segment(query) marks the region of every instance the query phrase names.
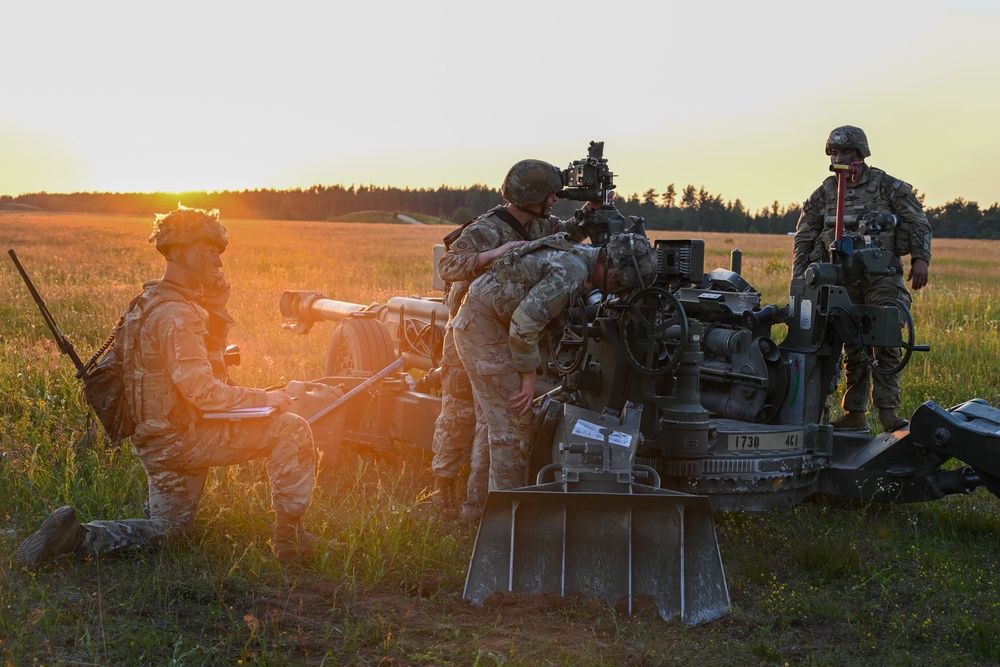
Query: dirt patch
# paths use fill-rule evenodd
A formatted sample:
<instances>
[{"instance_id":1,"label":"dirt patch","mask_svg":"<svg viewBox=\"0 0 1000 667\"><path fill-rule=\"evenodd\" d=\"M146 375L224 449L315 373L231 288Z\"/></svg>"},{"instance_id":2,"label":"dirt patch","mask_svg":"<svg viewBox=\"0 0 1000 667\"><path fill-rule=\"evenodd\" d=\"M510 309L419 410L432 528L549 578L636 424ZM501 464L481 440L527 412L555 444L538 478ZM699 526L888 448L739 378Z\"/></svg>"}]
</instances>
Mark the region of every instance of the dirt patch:
<instances>
[{"instance_id":1,"label":"dirt patch","mask_svg":"<svg viewBox=\"0 0 1000 667\"><path fill-rule=\"evenodd\" d=\"M617 646L621 664L646 664L647 645L634 642L620 646L614 614L603 602L584 596L561 597L554 594L529 595L495 592L479 607L455 595L440 599L409 597L392 590L349 593L343 584L325 583L294 587L253 602L248 612L258 623L269 622L278 632L297 635L296 653L300 657L322 654L338 642L352 643L353 633L382 633L386 651L380 655L370 637L358 645L354 658L365 664L466 664L478 656L498 661L526 661L538 664L556 664L585 660ZM651 623L662 629L678 625L661 622L651 600L634 616L622 622L635 626ZM397 658L401 654L414 656L414 663Z\"/></svg>"}]
</instances>

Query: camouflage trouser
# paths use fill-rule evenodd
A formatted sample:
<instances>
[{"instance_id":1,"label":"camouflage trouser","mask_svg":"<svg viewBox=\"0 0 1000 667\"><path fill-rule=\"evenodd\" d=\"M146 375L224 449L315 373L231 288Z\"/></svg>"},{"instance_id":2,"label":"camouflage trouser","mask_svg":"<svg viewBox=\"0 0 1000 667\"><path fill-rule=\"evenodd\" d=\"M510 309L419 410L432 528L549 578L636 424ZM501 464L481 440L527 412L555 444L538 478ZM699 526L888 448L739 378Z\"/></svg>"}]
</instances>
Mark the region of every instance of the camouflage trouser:
<instances>
[{"instance_id":1,"label":"camouflage trouser","mask_svg":"<svg viewBox=\"0 0 1000 667\"><path fill-rule=\"evenodd\" d=\"M489 472L489 490L504 490L524 486L530 444L533 437L533 417L530 412L524 416L516 415L509 406L509 398L521 390L521 375L514 369L506 326L487 315L473 311L464 305L454 321L456 343L473 387L479 418L486 422L488 430Z\"/></svg>"},{"instance_id":2,"label":"camouflage trouser","mask_svg":"<svg viewBox=\"0 0 1000 667\"><path fill-rule=\"evenodd\" d=\"M863 346L855 344L844 344L846 375L846 388L841 405L845 411L867 412L870 394L875 407L881 409L897 409L901 407L901 389L900 374L886 375L873 372L869 362L865 359ZM877 306L890 298L899 300L909 309L913 302L900 274L889 276L879 276L848 286L848 293L853 303ZM877 348L876 359L880 365L889 368L898 365L902 357L901 348Z\"/></svg>"},{"instance_id":3,"label":"camouflage trouser","mask_svg":"<svg viewBox=\"0 0 1000 667\"><path fill-rule=\"evenodd\" d=\"M268 458L266 467L271 489L271 504L274 511L294 517L304 516L310 505L316 470L316 455L311 431L305 419L297 415L286 413L273 418L230 421L201 421L190 436L186 435L163 449L136 447L148 477L148 519L133 519L91 522L83 525L85 533L82 549L91 556L150 545L172 534L185 534L193 528L209 468L239 464L257 458Z\"/></svg>"},{"instance_id":4,"label":"camouflage trouser","mask_svg":"<svg viewBox=\"0 0 1000 667\"><path fill-rule=\"evenodd\" d=\"M480 513L485 504L489 488L490 474L490 461L489 432L488 425L481 409L479 409L478 402L474 400L475 408L475 433L471 456L469 477L467 483L466 496L463 506L473 514Z\"/></svg>"},{"instance_id":5,"label":"camouflage trouser","mask_svg":"<svg viewBox=\"0 0 1000 667\"><path fill-rule=\"evenodd\" d=\"M435 430L432 443L433 458L432 463L432 471L436 476L444 478L456 478L461 468L470 458L476 425L475 410L471 385L455 346L453 330L448 328L445 333L442 350L441 372L442 390L441 411L435 423Z\"/></svg>"},{"instance_id":6,"label":"camouflage trouser","mask_svg":"<svg viewBox=\"0 0 1000 667\"><path fill-rule=\"evenodd\" d=\"M441 412L436 421L432 445L433 456L432 471L436 476L444 478L455 478L464 464L470 460L476 425L474 402L467 398L458 398L443 389L441 400ZM449 369L442 369L444 374Z\"/></svg>"}]
</instances>

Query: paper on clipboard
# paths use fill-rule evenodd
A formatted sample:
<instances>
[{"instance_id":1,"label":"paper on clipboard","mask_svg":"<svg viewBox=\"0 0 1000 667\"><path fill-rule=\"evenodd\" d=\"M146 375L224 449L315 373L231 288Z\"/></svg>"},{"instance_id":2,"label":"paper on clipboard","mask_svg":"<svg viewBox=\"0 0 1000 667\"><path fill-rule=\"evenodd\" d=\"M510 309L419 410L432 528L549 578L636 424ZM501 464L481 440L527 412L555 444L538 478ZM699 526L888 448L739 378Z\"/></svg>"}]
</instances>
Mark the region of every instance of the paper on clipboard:
<instances>
[{"instance_id":1,"label":"paper on clipboard","mask_svg":"<svg viewBox=\"0 0 1000 667\"><path fill-rule=\"evenodd\" d=\"M277 408L273 406L257 407L240 408L218 412L207 412L201 416L206 419L238 420L247 419L261 418L270 416L276 412Z\"/></svg>"}]
</instances>

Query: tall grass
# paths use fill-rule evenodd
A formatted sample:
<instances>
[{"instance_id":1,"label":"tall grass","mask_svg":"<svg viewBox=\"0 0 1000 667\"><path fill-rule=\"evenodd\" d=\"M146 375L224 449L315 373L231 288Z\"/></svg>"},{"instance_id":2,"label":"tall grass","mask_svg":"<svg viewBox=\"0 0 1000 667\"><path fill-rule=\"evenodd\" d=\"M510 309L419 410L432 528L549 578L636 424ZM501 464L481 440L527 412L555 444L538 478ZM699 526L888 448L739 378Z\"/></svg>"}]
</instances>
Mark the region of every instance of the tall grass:
<instances>
[{"instance_id":1,"label":"tall grass","mask_svg":"<svg viewBox=\"0 0 1000 667\"><path fill-rule=\"evenodd\" d=\"M0 501L0 654L7 664L328 664L578 664L841 665L850 662L897 665L1000 663L1000 598L996 559L1000 522L997 499L983 492L918 506L886 506L860 502L816 501L763 517L733 514L718 517L718 530L734 605L727 618L693 629L665 623L648 614L630 618L592 600L513 599L475 608L459 600L474 528L441 520L430 510L428 461L404 451L389 457L356 451L321 478L307 522L314 531L345 546L305 566L279 568L270 556L267 478L260 462L212 472L193 538L155 551L87 561L61 560L33 570L13 570L10 557L17 544L56 506L74 504L84 519L140 516L145 476L127 446L111 447L93 425L68 360L60 356L13 268L5 261L0 279ZM431 246L445 231L440 227L227 220L232 245L223 257L234 288L230 308L239 323L231 337L243 350L243 364L233 372L241 384L257 386L320 375L331 326L320 323L305 337L279 328L278 298L283 289L316 289L336 299L365 304L398 295L431 294ZM163 269L161 259L144 241L152 221L130 217L2 213L0 239L18 252L61 324L85 358L104 340L126 302ZM936 241L930 286L914 296L919 342L931 343L931 352L917 355L904 374L904 402L907 412L929 398L948 406L976 395L1000 403L996 382L1000 243ZM706 268L727 267L732 248L743 249L743 275L771 302L786 303L791 238L774 236L706 235Z\"/></svg>"}]
</instances>

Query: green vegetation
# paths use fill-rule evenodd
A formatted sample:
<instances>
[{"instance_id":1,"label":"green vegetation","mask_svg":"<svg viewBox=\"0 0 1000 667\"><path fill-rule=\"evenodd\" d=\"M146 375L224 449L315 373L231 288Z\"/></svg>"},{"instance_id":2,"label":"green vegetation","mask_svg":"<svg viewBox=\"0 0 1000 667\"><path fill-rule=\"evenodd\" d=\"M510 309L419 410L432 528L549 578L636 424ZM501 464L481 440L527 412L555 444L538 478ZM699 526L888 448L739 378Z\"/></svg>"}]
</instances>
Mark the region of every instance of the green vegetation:
<instances>
[{"instance_id":1,"label":"green vegetation","mask_svg":"<svg viewBox=\"0 0 1000 667\"><path fill-rule=\"evenodd\" d=\"M347 543L344 550L306 566L279 568L270 556L270 502L262 464L212 471L194 538L153 551L87 561L61 560L34 570L14 570L10 558L16 546L55 506L75 504L84 520L140 516L145 484L143 471L127 446L111 447L93 427L68 360L60 356L12 266L5 259L0 288L9 297L0 303L0 658L5 664L296 665L378 664L475 665L1000 665L1000 503L985 491L912 507L818 500L764 516L720 515L717 527L734 608L728 616L695 629L661 621L644 609L631 618L593 600L498 597L479 609L460 600L474 527L438 520L430 509L428 460L410 451L383 458L364 451L347 455L321 478L307 523L321 535ZM330 328L322 323L304 337L279 329L278 298L283 289L316 289L342 300L368 304L401 294L431 294L430 247L441 236L441 228L406 225L283 223L226 219L232 243L224 258L234 287L231 309L239 324L231 336L244 352L235 379L257 387L320 374ZM0 234L17 250L56 316L84 357L96 349L141 283L163 270L158 255L144 243L151 217L46 215L0 212ZM932 352L916 356L904 376L905 412L930 398L948 406L975 395L1000 404L994 373L1000 353L1000 243L936 240L930 287L914 295L919 342L931 343ZM790 239L774 235L706 234L706 269L725 266L734 247L744 251L744 276L772 302L786 302Z\"/></svg>"}]
</instances>

